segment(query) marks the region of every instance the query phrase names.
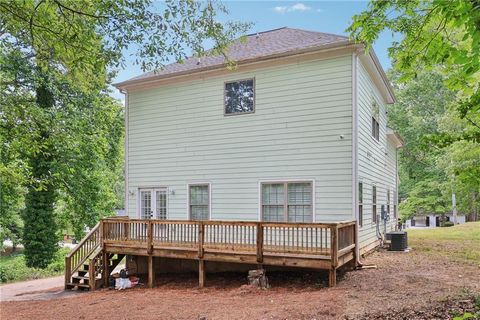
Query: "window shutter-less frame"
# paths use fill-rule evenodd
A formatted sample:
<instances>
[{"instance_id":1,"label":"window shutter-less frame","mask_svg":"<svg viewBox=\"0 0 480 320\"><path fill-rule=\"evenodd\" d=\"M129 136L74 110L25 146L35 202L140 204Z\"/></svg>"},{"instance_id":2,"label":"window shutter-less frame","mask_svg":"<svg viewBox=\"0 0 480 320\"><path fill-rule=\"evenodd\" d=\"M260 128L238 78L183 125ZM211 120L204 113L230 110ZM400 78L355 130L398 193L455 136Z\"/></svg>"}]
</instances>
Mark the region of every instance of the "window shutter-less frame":
<instances>
[{"instance_id":1,"label":"window shutter-less frame","mask_svg":"<svg viewBox=\"0 0 480 320\"><path fill-rule=\"evenodd\" d=\"M209 184L197 184L195 185L189 185L189 215L191 220L198 220L196 221L205 220L209 220L210 202L210 192L209 188L210 188Z\"/></svg>"},{"instance_id":2,"label":"window shutter-less frame","mask_svg":"<svg viewBox=\"0 0 480 320\"><path fill-rule=\"evenodd\" d=\"M249 79L227 82L224 85L224 115L235 115L240 114L255 113L255 79L251 78L253 79Z\"/></svg>"},{"instance_id":3,"label":"window shutter-less frame","mask_svg":"<svg viewBox=\"0 0 480 320\"><path fill-rule=\"evenodd\" d=\"M263 221L274 222L313 222L313 187L312 182L307 182L299 181L297 182L271 182L261 183L261 212Z\"/></svg>"}]
</instances>

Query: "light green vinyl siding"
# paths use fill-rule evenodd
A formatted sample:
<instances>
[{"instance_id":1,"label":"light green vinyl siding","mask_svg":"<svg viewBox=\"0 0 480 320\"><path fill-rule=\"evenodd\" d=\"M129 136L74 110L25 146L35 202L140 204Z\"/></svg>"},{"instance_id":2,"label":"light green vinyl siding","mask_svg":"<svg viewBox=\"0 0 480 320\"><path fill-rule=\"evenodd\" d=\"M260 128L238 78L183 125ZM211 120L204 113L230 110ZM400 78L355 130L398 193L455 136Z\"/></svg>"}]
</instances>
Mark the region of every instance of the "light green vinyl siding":
<instances>
[{"instance_id":1,"label":"light green vinyl siding","mask_svg":"<svg viewBox=\"0 0 480 320\"><path fill-rule=\"evenodd\" d=\"M236 71L227 76L211 77L200 80L160 86L145 90L129 92L128 119L128 215L137 218L137 190L142 187L168 187L168 219L188 219L187 185L204 182L211 183L211 218L215 220L259 220L259 181L314 180L315 192L315 221L338 221L352 218L352 103L351 55L339 57L266 68L250 72ZM224 116L223 103L224 82L255 77L255 113L230 116Z\"/></svg>"},{"instance_id":2,"label":"light green vinyl siding","mask_svg":"<svg viewBox=\"0 0 480 320\"><path fill-rule=\"evenodd\" d=\"M387 125L387 107L385 102L362 63L359 60L358 67L358 111L359 116L358 125L358 169L359 181L363 183L363 226L360 230L359 234L360 246L363 247L368 245L377 240L376 229L376 225L372 221L372 187L375 183L377 191L377 211L379 215L382 203L386 206L387 197L386 193L388 189L392 192L396 191L396 149L387 139L386 131ZM379 106L380 129L380 138L378 142L372 135L371 126L371 103L373 97ZM387 225L387 232L396 226L393 216L393 205L390 214L391 219ZM380 232L384 231L383 221L379 218L380 228ZM390 200L393 201L393 195Z\"/></svg>"}]
</instances>

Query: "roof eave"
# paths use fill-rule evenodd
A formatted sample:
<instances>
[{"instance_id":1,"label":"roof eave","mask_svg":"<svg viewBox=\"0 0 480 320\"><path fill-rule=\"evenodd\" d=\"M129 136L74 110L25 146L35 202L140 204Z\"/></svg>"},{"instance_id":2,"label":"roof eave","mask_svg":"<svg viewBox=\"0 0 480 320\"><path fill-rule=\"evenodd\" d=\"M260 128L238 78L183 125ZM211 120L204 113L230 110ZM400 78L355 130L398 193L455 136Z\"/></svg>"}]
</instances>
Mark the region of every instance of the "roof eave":
<instances>
[{"instance_id":1,"label":"roof eave","mask_svg":"<svg viewBox=\"0 0 480 320\"><path fill-rule=\"evenodd\" d=\"M391 103L395 103L397 101L392 87L385 72L381 66L381 64L378 58L373 49L369 49L369 54L377 69L378 70L383 81L389 94L391 99Z\"/></svg>"},{"instance_id":2,"label":"roof eave","mask_svg":"<svg viewBox=\"0 0 480 320\"><path fill-rule=\"evenodd\" d=\"M405 145L405 143L403 139L398 132L395 131L391 128L387 127L387 137L391 139L395 144L397 149L399 148L403 148Z\"/></svg>"},{"instance_id":3,"label":"roof eave","mask_svg":"<svg viewBox=\"0 0 480 320\"><path fill-rule=\"evenodd\" d=\"M275 59L291 56L325 51L342 48L349 47L355 48L357 45L349 40L345 40L338 42L304 49L288 51L277 54L268 55L260 57L238 61L236 65L243 65ZM192 70L187 70L164 75L160 74L145 78L128 80L113 84L114 87L120 90L126 90L130 87L153 82L189 75L199 74L200 73L224 69L226 64L218 64Z\"/></svg>"}]
</instances>

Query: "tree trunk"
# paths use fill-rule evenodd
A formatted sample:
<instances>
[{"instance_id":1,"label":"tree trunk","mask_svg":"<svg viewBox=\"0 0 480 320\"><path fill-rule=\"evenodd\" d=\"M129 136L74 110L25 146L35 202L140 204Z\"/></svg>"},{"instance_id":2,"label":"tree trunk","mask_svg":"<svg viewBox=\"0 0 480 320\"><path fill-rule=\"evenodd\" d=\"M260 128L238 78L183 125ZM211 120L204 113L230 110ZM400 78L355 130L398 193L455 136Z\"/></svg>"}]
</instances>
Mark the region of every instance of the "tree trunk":
<instances>
[{"instance_id":1,"label":"tree trunk","mask_svg":"<svg viewBox=\"0 0 480 320\"><path fill-rule=\"evenodd\" d=\"M473 192L472 195L472 211L470 215L471 217L471 221L477 221L478 219L478 208L477 204L478 196L479 195L477 192Z\"/></svg>"},{"instance_id":2,"label":"tree trunk","mask_svg":"<svg viewBox=\"0 0 480 320\"><path fill-rule=\"evenodd\" d=\"M54 205L56 197L51 175L52 171L53 153L53 148L50 139L48 123L42 123L42 119L37 119L39 129L38 142L39 150L31 156L30 161L32 181L28 187L27 194L25 200L25 209L22 215L24 223L24 241L26 262L29 267L34 267L45 268L53 259L57 249L56 228L54 216ZM36 95L37 105L45 111L53 108L54 104L53 94L45 84L41 84L36 90Z\"/></svg>"}]
</instances>

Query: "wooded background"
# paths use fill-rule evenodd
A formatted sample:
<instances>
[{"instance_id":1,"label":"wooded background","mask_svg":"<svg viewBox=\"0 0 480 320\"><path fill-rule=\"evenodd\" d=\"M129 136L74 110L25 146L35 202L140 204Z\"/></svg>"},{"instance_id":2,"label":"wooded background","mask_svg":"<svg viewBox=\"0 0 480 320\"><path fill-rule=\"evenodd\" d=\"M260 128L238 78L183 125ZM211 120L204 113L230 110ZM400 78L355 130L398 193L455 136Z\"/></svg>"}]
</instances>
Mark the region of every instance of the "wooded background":
<instances>
[{"instance_id":1,"label":"wooded background","mask_svg":"<svg viewBox=\"0 0 480 320\"><path fill-rule=\"evenodd\" d=\"M128 0L93 0L89 1L63 0L0 0L0 240L8 239L24 245L27 265L44 268L52 260L63 232L72 232L81 239L86 227L92 227L102 216L113 215L114 209L123 208L123 155L124 119L123 106L111 96L108 87L116 71L125 66L125 51L132 50L136 61L145 70L159 69L165 62L182 61L190 52L199 56L207 54L203 45L207 40L214 44L209 54L224 54L228 43L247 31L252 24L245 22L219 23L218 13L228 13L219 2L166 1L161 10L152 6L152 1ZM373 1L365 12L353 17L352 25L347 29L353 39L364 42L368 49L382 31L387 30L401 34L402 40L393 44L389 52L394 66L388 73L399 101L389 109L390 125L402 135L407 145L400 151L400 211L404 219L416 213L443 213L451 210L451 195L455 192L459 211L476 220L480 203L480 20L480 0L412 1Z\"/></svg>"}]
</instances>

